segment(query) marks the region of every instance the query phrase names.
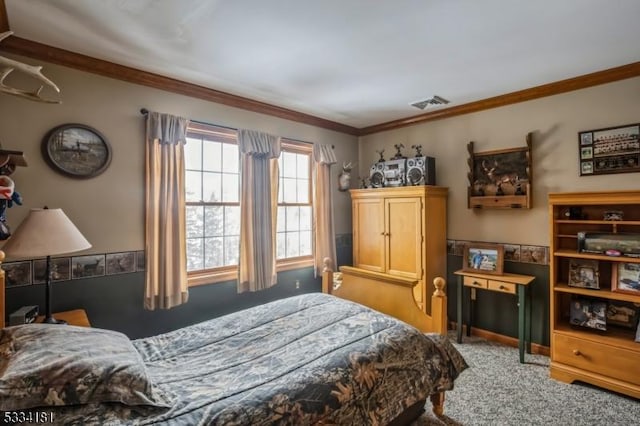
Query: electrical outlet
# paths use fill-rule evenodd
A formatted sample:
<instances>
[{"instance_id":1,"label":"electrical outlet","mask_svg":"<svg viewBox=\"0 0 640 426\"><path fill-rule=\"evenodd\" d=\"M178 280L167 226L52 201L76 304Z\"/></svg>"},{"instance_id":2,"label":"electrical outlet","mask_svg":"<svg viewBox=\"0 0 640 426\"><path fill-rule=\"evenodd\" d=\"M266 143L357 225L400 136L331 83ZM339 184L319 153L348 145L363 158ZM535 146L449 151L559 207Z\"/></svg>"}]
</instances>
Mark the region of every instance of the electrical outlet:
<instances>
[{"instance_id":1,"label":"electrical outlet","mask_svg":"<svg viewBox=\"0 0 640 426\"><path fill-rule=\"evenodd\" d=\"M297 280L295 282L295 288L298 289L300 288L300 282L301 281Z\"/></svg>"}]
</instances>

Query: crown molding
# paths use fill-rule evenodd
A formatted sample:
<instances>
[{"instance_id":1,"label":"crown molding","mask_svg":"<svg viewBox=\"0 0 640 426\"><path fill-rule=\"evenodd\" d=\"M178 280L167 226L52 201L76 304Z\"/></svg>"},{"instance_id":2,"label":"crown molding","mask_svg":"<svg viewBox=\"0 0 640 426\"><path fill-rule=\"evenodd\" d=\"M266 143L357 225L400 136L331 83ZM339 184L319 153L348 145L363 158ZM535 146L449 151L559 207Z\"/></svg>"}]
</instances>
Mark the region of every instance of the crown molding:
<instances>
[{"instance_id":1,"label":"crown molding","mask_svg":"<svg viewBox=\"0 0 640 426\"><path fill-rule=\"evenodd\" d=\"M576 77L513 92L477 101L438 110L406 118L366 127L360 129L360 136L386 131L409 126L429 121L437 120L485 110L550 96L635 77L640 76L640 61L625 65Z\"/></svg>"},{"instance_id":2,"label":"crown molding","mask_svg":"<svg viewBox=\"0 0 640 426\"><path fill-rule=\"evenodd\" d=\"M264 114L356 136L360 133L357 128L299 112L227 93L171 78L75 53L13 36L4 40L0 47L1 51L29 57L40 60L132 83L150 87L241 109Z\"/></svg>"}]
</instances>

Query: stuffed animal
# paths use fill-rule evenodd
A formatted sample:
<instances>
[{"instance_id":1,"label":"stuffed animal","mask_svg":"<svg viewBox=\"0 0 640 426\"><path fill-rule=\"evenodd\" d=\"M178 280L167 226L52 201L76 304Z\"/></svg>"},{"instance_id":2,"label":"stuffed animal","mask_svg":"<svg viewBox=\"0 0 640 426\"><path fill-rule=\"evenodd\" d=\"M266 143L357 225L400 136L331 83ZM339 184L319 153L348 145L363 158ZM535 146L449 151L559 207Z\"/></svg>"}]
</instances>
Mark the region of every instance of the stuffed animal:
<instances>
[{"instance_id":1,"label":"stuffed animal","mask_svg":"<svg viewBox=\"0 0 640 426\"><path fill-rule=\"evenodd\" d=\"M0 241L7 240L11 235L11 231L7 223L6 216L6 209L11 208L14 204L22 205L22 197L15 189L15 184L13 180L6 175L0 175ZM12 173L15 168L7 168L4 165L0 170L1 171Z\"/></svg>"}]
</instances>

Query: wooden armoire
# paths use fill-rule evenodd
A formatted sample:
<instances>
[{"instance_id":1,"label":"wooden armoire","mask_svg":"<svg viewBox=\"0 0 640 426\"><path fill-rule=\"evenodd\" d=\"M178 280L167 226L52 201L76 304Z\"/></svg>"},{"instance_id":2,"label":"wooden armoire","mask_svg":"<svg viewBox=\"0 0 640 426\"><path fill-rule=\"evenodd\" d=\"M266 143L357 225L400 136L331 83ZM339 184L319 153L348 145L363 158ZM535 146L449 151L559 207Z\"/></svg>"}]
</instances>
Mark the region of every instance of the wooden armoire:
<instances>
[{"instance_id":1,"label":"wooden armoire","mask_svg":"<svg viewBox=\"0 0 640 426\"><path fill-rule=\"evenodd\" d=\"M428 314L431 310L430 303L433 287L433 281L437 276L446 277L446 211L448 188L433 186L407 186L403 187L372 188L351 190L353 221L353 258L354 266L363 269L411 278L419 279L419 283L414 289L414 297L419 307Z\"/></svg>"}]
</instances>

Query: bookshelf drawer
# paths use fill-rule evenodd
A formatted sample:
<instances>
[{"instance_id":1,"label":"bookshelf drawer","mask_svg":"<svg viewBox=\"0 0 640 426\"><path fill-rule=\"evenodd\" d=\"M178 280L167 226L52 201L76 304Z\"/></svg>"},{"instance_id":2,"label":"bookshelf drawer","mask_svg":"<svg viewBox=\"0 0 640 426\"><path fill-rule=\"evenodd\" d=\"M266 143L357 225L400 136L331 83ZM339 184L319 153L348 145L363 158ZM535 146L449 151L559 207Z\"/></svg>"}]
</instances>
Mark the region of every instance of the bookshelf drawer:
<instances>
[{"instance_id":1,"label":"bookshelf drawer","mask_svg":"<svg viewBox=\"0 0 640 426\"><path fill-rule=\"evenodd\" d=\"M558 362L627 382L640 385L640 371L638 367L640 363L640 351L629 350L578 338L554 332L552 342L552 360Z\"/></svg>"}]
</instances>

